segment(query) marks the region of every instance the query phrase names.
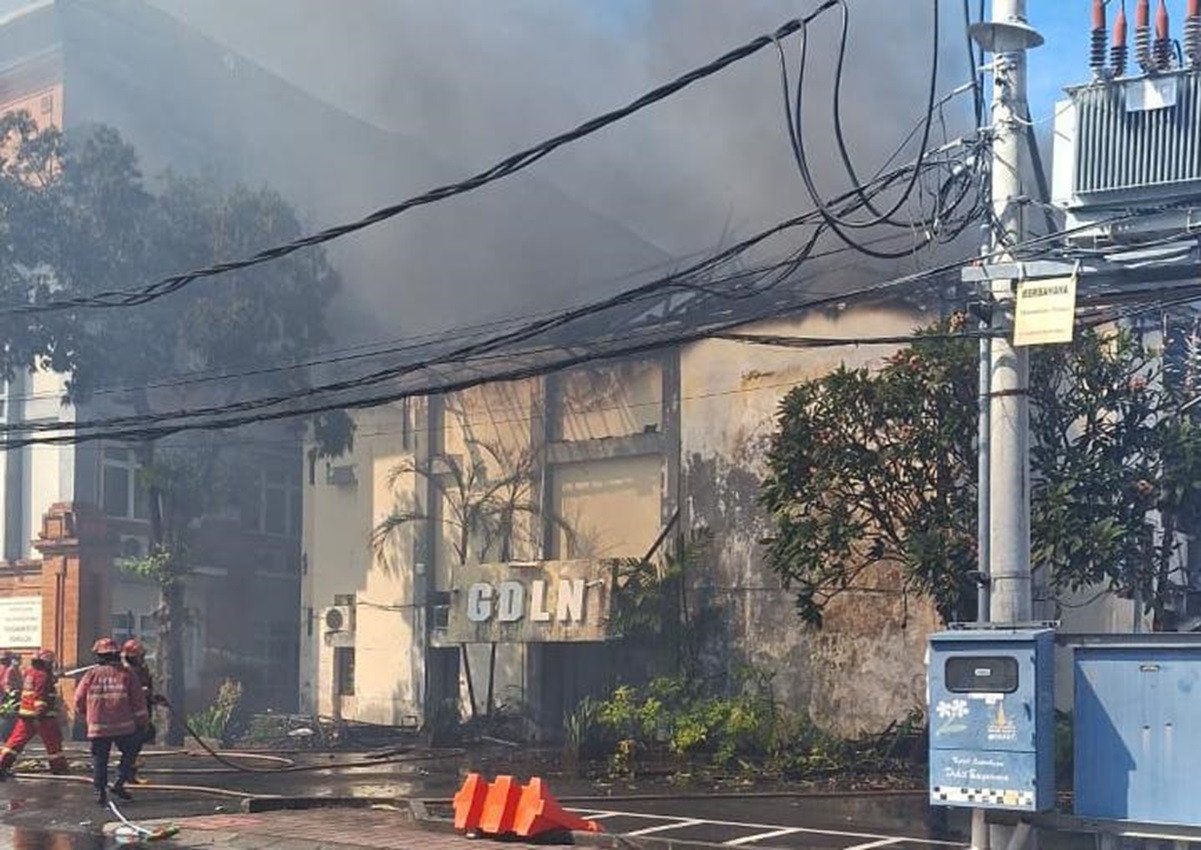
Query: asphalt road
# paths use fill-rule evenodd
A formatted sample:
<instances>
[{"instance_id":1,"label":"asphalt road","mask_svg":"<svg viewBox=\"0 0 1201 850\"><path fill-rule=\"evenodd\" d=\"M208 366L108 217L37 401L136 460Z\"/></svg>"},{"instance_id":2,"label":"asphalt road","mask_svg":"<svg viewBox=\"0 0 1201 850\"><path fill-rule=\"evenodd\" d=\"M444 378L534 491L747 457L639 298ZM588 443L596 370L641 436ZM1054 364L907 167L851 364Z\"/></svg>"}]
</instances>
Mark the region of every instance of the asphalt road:
<instances>
[{"instance_id":1,"label":"asphalt road","mask_svg":"<svg viewBox=\"0 0 1201 850\"><path fill-rule=\"evenodd\" d=\"M958 815L948 819L930 809L919 795L874 795L868 796L760 797L634 801L578 809L583 816L599 821L606 831L636 836L649 835L678 840L696 840L725 844L732 847L781 848L788 850L865 850L878 847L894 847L900 850L947 850L965 847L966 820Z\"/></svg>"}]
</instances>

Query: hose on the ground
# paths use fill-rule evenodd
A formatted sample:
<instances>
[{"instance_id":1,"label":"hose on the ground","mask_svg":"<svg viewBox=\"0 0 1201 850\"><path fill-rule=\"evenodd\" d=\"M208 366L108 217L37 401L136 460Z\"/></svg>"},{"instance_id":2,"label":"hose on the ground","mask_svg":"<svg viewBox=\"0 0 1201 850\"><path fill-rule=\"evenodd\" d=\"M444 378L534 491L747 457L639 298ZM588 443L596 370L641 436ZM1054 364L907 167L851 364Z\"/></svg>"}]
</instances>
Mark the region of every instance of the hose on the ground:
<instances>
[{"instance_id":1,"label":"hose on the ground","mask_svg":"<svg viewBox=\"0 0 1201 850\"><path fill-rule=\"evenodd\" d=\"M173 784L147 784L137 786L137 790L157 791L190 792L237 799L262 798L275 798L280 795L256 793L199 785ZM88 776L56 774L41 772L16 772L11 775L19 779L33 779L37 780L92 785L92 779Z\"/></svg>"},{"instance_id":2,"label":"hose on the ground","mask_svg":"<svg viewBox=\"0 0 1201 850\"><path fill-rule=\"evenodd\" d=\"M233 772L241 773L266 774L311 772L371 767L403 763L436 760L465 754L465 750L458 748L439 750L432 749L419 753L397 753L391 757L369 758L354 761L331 764L303 765L292 764L269 767L257 767L240 764L228 758L205 742L184 717L178 717L186 731L204 751L221 764L230 769L226 771L195 769L187 769L174 772L195 774L202 773L208 775ZM173 707L164 701L165 708L175 713ZM166 769L162 772L173 772Z\"/></svg>"},{"instance_id":3,"label":"hose on the ground","mask_svg":"<svg viewBox=\"0 0 1201 850\"><path fill-rule=\"evenodd\" d=\"M130 821L120 810L114 800L109 800L107 805L122 824L114 834L119 844L132 844L144 841L151 842L171 838L179 833L181 828L176 825L170 824L153 830Z\"/></svg>"}]
</instances>

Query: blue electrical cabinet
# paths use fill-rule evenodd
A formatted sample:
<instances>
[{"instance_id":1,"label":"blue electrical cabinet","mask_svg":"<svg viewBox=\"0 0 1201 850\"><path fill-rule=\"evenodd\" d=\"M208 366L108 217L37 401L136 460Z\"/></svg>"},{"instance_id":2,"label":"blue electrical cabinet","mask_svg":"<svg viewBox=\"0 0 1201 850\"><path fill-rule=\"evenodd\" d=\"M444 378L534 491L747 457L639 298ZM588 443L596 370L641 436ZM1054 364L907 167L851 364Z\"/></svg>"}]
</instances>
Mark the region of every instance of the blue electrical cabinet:
<instances>
[{"instance_id":1,"label":"blue electrical cabinet","mask_svg":"<svg viewBox=\"0 0 1201 850\"><path fill-rule=\"evenodd\" d=\"M1074 783L1075 814L1082 817L1201 827L1201 807L1197 794L1197 778L1201 769L1201 644L1195 635L1142 635L1074 648Z\"/></svg>"},{"instance_id":2,"label":"blue electrical cabinet","mask_svg":"<svg viewBox=\"0 0 1201 850\"><path fill-rule=\"evenodd\" d=\"M1049 810L1054 803L1054 632L1050 629L950 630L930 636L928 679L928 713L930 725L930 804L1033 812Z\"/></svg>"}]
</instances>

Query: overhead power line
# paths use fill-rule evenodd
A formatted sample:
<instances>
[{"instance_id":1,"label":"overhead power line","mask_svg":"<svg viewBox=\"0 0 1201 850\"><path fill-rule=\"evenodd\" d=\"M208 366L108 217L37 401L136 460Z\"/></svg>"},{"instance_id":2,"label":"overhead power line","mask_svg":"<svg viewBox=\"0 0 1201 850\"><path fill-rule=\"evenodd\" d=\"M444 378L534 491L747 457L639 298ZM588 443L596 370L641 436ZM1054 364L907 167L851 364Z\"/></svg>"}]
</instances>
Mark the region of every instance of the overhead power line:
<instances>
[{"instance_id":1,"label":"overhead power line","mask_svg":"<svg viewBox=\"0 0 1201 850\"><path fill-rule=\"evenodd\" d=\"M29 304L13 305L0 309L0 313L36 313L75 308L106 308L139 306L180 290L198 280L260 265L282 258L302 249L326 243L398 216L412 209L470 192L523 170L560 148L599 131L671 96L699 81L709 77L773 44L794 35L826 11L839 5L840 0L826 0L806 16L787 21L770 34L762 35L726 53L714 60L648 92L625 106L598 116L572 129L512 155L470 178L441 186L378 210L356 221L340 225L261 251L243 259L231 260L163 278L143 287L127 290L115 290Z\"/></svg>"},{"instance_id":2,"label":"overhead power line","mask_svg":"<svg viewBox=\"0 0 1201 850\"><path fill-rule=\"evenodd\" d=\"M527 345L557 329L605 311L637 303L649 297L657 298L675 291L700 294L725 300L737 300L762 295L808 260L840 252L841 248L821 255L813 252L824 227L814 210L765 229L683 269L607 298L525 323L513 329L482 340L458 345L437 355L423 355L413 361L387 366L368 374L319 385L298 388L259 398L148 416L132 415L75 423L76 429L133 427L140 428L161 421L252 412L317 396L363 389L436 366L464 367L484 356L520 345ZM705 278L719 267L775 235L800 226L814 223L818 225L803 247L786 260L757 271L738 271L716 281ZM923 167L915 162L883 175L863 190L869 195L886 190L893 182L905 178L911 169ZM62 427L56 422L35 422L1 426L0 432L58 431ZM848 211L861 206L858 190L848 192L834 203L845 202ZM757 285L743 286L748 280ZM531 353L525 347L519 353Z\"/></svg>"},{"instance_id":3,"label":"overhead power line","mask_svg":"<svg viewBox=\"0 0 1201 850\"><path fill-rule=\"evenodd\" d=\"M929 269L868 285L848 292L804 300L785 306L773 305L759 312L649 339L619 340L603 350L574 351L560 345L562 356L556 359L489 372L472 374L470 361L457 363L454 377L440 380L436 372L427 380L365 396L312 401L288 408L248 412L236 411L232 414L180 412L142 419L143 426L102 422L67 424L57 427L58 432L75 428L75 433L58 433L7 439L3 445L7 449L29 445L75 443L99 440L129 440L154 439L185 431L218 430L333 411L372 407L416 396L460 391L482 384L525 379L593 362L603 362L707 338L768 318L776 318L833 304L848 303L943 275L989 258L970 256ZM407 365L392 372L395 377L443 364L432 362ZM1037 247L1065 234L1058 233L1028 240L1015 247L1025 249ZM1113 223L1134 217L1128 213L1113 217ZM1015 246L995 252L1012 251ZM582 342L576 348L587 348Z\"/></svg>"},{"instance_id":4,"label":"overhead power line","mask_svg":"<svg viewBox=\"0 0 1201 850\"><path fill-rule=\"evenodd\" d=\"M1034 249L1075 231L1069 231L1036 237L984 256L972 256L842 293L804 300L788 305L773 305L759 312L649 339L614 342L605 350L572 351L587 348L586 341L572 347L562 343L549 347L563 355L556 359L494 371L471 373L472 358L460 358L448 364L443 358L405 365L368 376L376 384L420 371L432 372L429 380L365 396L312 401L280 409L261 409L318 395L362 388L356 382L313 388L301 394L253 403L258 409L235 405L202 410L168 412L153 416L71 423L32 423L0 429L9 432L27 430L51 432L44 435L6 439L3 443L5 450L29 445L78 443L99 440L133 440L154 439L185 431L218 430L333 411L368 408L416 396L461 391L481 384L518 380L559 371L591 362L602 362L695 341L759 321L831 305L849 303L952 272L1010 251ZM1120 213L1103 223L1116 224L1148 213ZM435 367L454 365L455 377L439 380ZM490 354L499 346L491 345Z\"/></svg>"}]
</instances>

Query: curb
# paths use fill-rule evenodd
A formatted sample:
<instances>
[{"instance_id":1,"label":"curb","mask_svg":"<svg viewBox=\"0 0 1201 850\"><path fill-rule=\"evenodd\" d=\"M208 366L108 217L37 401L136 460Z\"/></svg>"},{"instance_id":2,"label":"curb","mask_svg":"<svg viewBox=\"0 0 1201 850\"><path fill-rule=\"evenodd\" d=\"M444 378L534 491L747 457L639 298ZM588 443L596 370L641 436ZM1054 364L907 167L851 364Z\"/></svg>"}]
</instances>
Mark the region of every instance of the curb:
<instances>
[{"instance_id":1,"label":"curb","mask_svg":"<svg viewBox=\"0 0 1201 850\"><path fill-rule=\"evenodd\" d=\"M402 811L411 811L410 801L403 799L376 797L287 797L247 796L240 804L241 812L249 814L270 812L327 808L368 809L381 804L396 806Z\"/></svg>"}]
</instances>

